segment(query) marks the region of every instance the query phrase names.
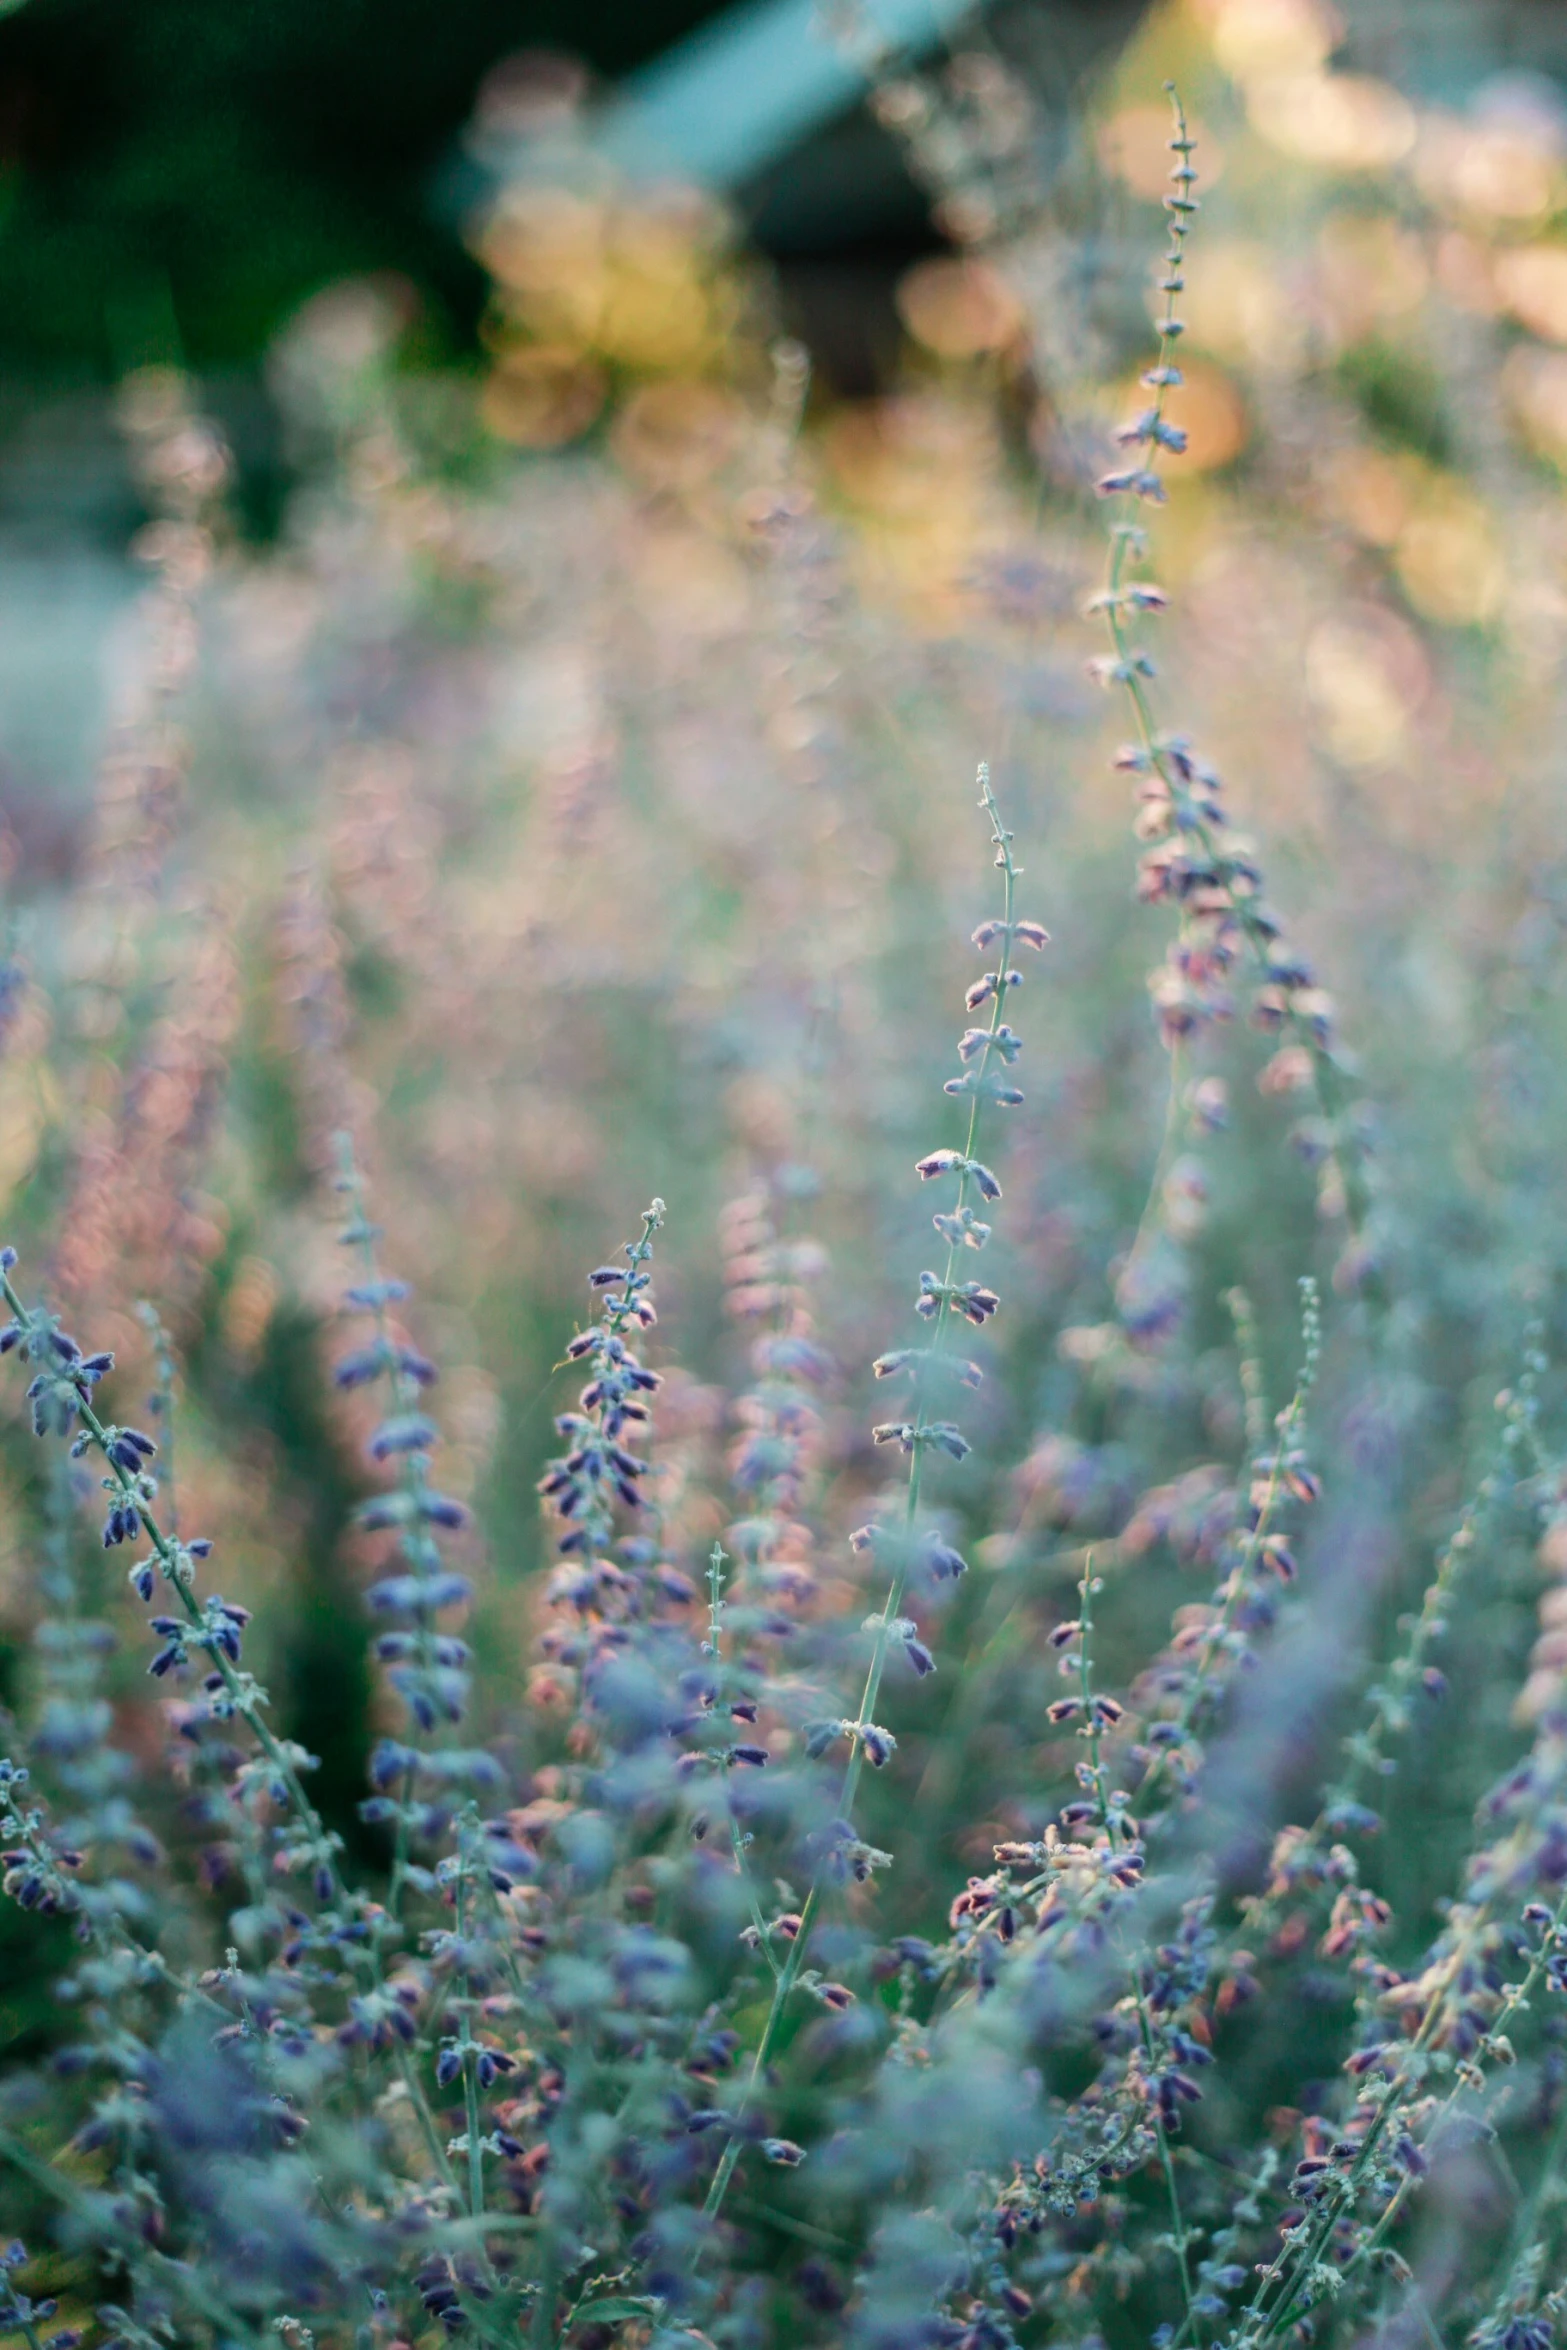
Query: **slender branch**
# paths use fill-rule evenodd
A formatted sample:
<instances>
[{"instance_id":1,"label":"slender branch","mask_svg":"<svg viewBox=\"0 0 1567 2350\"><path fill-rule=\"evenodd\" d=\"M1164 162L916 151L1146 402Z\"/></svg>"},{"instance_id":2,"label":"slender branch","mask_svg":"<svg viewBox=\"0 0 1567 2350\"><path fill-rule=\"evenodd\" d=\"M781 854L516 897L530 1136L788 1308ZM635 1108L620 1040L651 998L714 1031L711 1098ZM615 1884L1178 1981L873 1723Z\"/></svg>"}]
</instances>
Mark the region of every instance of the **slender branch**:
<instances>
[{"instance_id":1,"label":"slender branch","mask_svg":"<svg viewBox=\"0 0 1567 2350\"><path fill-rule=\"evenodd\" d=\"M921 1353L916 1386L916 1418L906 1440L910 1459L901 1536L887 1596L873 1636L872 1652L856 1718L847 1727L852 1743L838 1797L837 1816L850 1820L866 1757L866 1731L872 1728L896 1621L900 1615L912 1558L921 1498L923 1463L931 1421L928 1374L949 1328L960 1239L950 1237L930 1337ZM953 1216L956 1227L971 1208L972 1165L984 1091L1003 1026L1010 954L1016 938L1016 883L1020 873L991 786L988 767L980 767L981 804L991 822L997 864L1004 876L1003 918L994 942L1001 976L994 988L989 1026L979 1051ZM741 2151L740 2127L764 2080L787 2008L803 1965L811 1930L823 1899L829 1862L819 1863L801 1909L799 1927L777 1971L772 2000L732 2128L705 2199L703 2216L710 2223L718 2217Z\"/></svg>"},{"instance_id":2,"label":"slender branch","mask_svg":"<svg viewBox=\"0 0 1567 2350\"><path fill-rule=\"evenodd\" d=\"M1102 1756L1102 1729L1092 1681L1093 1598L1100 1586L1093 1577L1091 1556L1080 1585L1079 1690L1084 1719L1080 1731L1089 1751L1089 1780L1101 1830L1112 1855L1129 1839L1120 1809L1110 1801L1108 1775ZM1187 2254L1187 2238L1171 2146L1163 2115L1156 2100L1152 2108L1152 2120L1171 2218L1171 2247L1175 2255L1188 2329L1200 2346L1202 2337ZM1155 2035L1139 1962L1134 1957L1128 1964L1144 2061L1152 2068L1156 2060Z\"/></svg>"},{"instance_id":3,"label":"slender branch","mask_svg":"<svg viewBox=\"0 0 1567 2350\"><path fill-rule=\"evenodd\" d=\"M1145 531L1135 519L1113 524L1104 586L1090 607L1104 616L1110 656L1095 666L1106 682L1124 688L1137 739L1127 763L1162 783L1184 845L1195 849L1223 892L1223 910L1235 923L1256 966L1270 983L1277 978L1278 927L1256 896L1258 874L1226 849L1216 806L1192 787L1197 774L1184 748L1159 730L1149 688L1155 664L1132 637L1128 617L1164 610L1164 591L1129 576L1130 565L1145 551ZM1185 327L1175 308L1184 287L1185 246L1196 214L1194 143L1177 90L1167 83L1175 125L1176 193L1164 199L1171 234L1160 285L1165 304L1157 323L1157 361L1142 379L1153 395L1151 405L1119 436L1138 452L1134 465L1103 477L1100 494L1136 502L1163 503L1166 494L1160 470L1164 453L1185 449L1185 433L1168 421L1169 394L1183 383L1176 350ZM1344 1123L1347 1106L1342 1073L1330 1047L1321 1008L1298 1001L1304 977L1278 987L1277 1018L1307 1055L1319 1107L1331 1138L1328 1152L1339 1179L1348 1229L1358 1237L1366 1226L1372 1201L1360 1153L1346 1147ZM1195 1015L1172 1002L1162 1023L1170 1043L1198 1024ZM1183 890L1176 893L1182 941L1194 933L1194 907Z\"/></svg>"}]
</instances>

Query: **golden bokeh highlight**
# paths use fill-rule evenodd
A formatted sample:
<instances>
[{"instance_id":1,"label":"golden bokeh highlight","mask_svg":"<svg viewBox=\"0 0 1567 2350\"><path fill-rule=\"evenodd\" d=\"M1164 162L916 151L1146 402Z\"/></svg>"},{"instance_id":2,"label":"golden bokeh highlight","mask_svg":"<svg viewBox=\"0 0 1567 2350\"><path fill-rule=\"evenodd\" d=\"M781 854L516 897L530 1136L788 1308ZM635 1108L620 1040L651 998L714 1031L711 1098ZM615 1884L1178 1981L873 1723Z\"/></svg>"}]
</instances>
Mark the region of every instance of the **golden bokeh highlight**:
<instances>
[{"instance_id":1,"label":"golden bokeh highlight","mask_svg":"<svg viewBox=\"0 0 1567 2350\"><path fill-rule=\"evenodd\" d=\"M1429 620L1449 626L1481 625L1497 618L1507 583L1506 555L1493 520L1481 499L1454 480L1417 510L1400 531L1393 550L1396 573L1413 607Z\"/></svg>"},{"instance_id":2,"label":"golden bokeh highlight","mask_svg":"<svg viewBox=\"0 0 1567 2350\"><path fill-rule=\"evenodd\" d=\"M1416 117L1406 98L1390 85L1369 76L1325 73L1280 76L1254 82L1247 90L1248 115L1254 128L1276 150L1302 162L1339 173L1367 174L1386 170L1400 162L1414 149L1417 133Z\"/></svg>"},{"instance_id":3,"label":"golden bokeh highlight","mask_svg":"<svg viewBox=\"0 0 1567 2350\"><path fill-rule=\"evenodd\" d=\"M1414 749L1416 716L1429 688L1429 668L1413 632L1377 606L1353 608L1323 618L1312 632L1305 648L1305 679L1308 707L1318 736L1331 758L1352 771L1374 771L1402 764Z\"/></svg>"},{"instance_id":4,"label":"golden bokeh highlight","mask_svg":"<svg viewBox=\"0 0 1567 2350\"><path fill-rule=\"evenodd\" d=\"M1503 249L1495 257L1493 274L1498 296L1510 315L1544 341L1567 344L1567 242L1546 242Z\"/></svg>"},{"instance_id":5,"label":"golden bokeh highlight","mask_svg":"<svg viewBox=\"0 0 1567 2350\"><path fill-rule=\"evenodd\" d=\"M494 363L481 400L484 422L499 437L540 451L564 447L591 429L628 379L710 376L726 366L744 299L731 259L729 223L720 206L692 190L587 194L565 187L527 183L505 189L473 232L474 247L495 283L484 335Z\"/></svg>"},{"instance_id":6,"label":"golden bokeh highlight","mask_svg":"<svg viewBox=\"0 0 1567 2350\"><path fill-rule=\"evenodd\" d=\"M1101 167L1147 201L1161 202L1171 191L1170 117L1168 103L1123 106L1099 124L1095 133L1095 147ZM1223 177L1225 153L1202 118L1192 114L1187 125L1200 159L1204 191L1211 191Z\"/></svg>"},{"instance_id":7,"label":"golden bokeh highlight","mask_svg":"<svg viewBox=\"0 0 1567 2350\"><path fill-rule=\"evenodd\" d=\"M1559 206L1567 189L1559 140L1542 124L1519 120L1477 121L1435 111L1423 119L1413 165L1416 183L1425 200L1441 211L1467 217L1476 226L1514 230L1542 220Z\"/></svg>"},{"instance_id":8,"label":"golden bokeh highlight","mask_svg":"<svg viewBox=\"0 0 1567 2350\"><path fill-rule=\"evenodd\" d=\"M912 338L935 356L954 361L1002 354L1020 345L1026 334L1026 315L1021 300L999 271L983 261L970 258L935 257L917 263L900 278L896 293L897 312Z\"/></svg>"},{"instance_id":9,"label":"golden bokeh highlight","mask_svg":"<svg viewBox=\"0 0 1567 2350\"><path fill-rule=\"evenodd\" d=\"M1342 36L1342 21L1335 10L1321 4L1321 0L1194 0L1194 11L1209 33L1215 58L1223 70L1241 83L1259 77L1309 73L1324 66Z\"/></svg>"}]
</instances>

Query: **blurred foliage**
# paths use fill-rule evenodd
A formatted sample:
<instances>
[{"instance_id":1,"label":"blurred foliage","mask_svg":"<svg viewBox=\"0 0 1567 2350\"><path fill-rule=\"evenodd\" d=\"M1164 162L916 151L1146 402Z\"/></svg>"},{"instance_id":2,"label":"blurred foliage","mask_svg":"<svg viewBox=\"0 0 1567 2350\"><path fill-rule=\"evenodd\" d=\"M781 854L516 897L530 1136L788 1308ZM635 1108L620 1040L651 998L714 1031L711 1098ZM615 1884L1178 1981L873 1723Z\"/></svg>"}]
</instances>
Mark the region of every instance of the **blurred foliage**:
<instances>
[{"instance_id":1,"label":"blurred foliage","mask_svg":"<svg viewBox=\"0 0 1567 2350\"><path fill-rule=\"evenodd\" d=\"M865 1790L866 1825L898 1867L854 1913L866 1932L941 1932L953 1890L1004 1835L1038 1834L1069 1785L1077 1749L1049 1720L1059 1623L1092 1545L1104 1577L1102 1675L1126 1687L1209 1585L1212 1560L1184 1519L1236 1478L1248 1439L1226 1292L1252 1297L1270 1403L1290 1392L1301 1274L1328 1300L1316 1444L1327 1496L1280 1624L1226 1722L1218 1796L1225 1882L1255 1884L1275 1826L1298 1815L1497 1442L1495 1405L1537 1323L1554 1362L1567 1342L1562 689L1567 633L1567 118L1546 87L1499 80L1442 109L1339 61L1332 13L1308 0L1190 0L1157 8L1046 172L1036 92L980 37L926 75L878 72L877 116L904 139L948 245L902 278L899 382L873 402L813 398L806 353L776 335L770 283L710 198L615 181L545 85L470 241L483 277L483 377L409 364L407 305L351 211L320 210L299 156L359 114L377 154L407 157L472 64L455 14L411 95L396 14L273 15L260 72L251 20L147 9L136 25L39 1L0 41L83 32L84 79L119 88L122 37L157 80L159 182L133 140L60 168L60 244L30 232L25 173L7 263L58 290L51 350L86 348L106 286L137 302L161 234L95 247L107 221L181 216L175 301L193 352L227 355L314 276L354 271L291 312L269 355L297 481L275 547L247 551L232 525L230 460L190 377L136 368L119 396L149 584L114 646L114 721L97 799L52 865L18 792L5 844L18 979L0 1081L0 1178L8 1220L134 1395L149 1367L134 1301L157 1296L184 1354L183 1508L222 1532L224 1579L254 1607L284 1721L321 1755L328 1817L354 1835L355 1761L387 1702L360 1659L362 1417L323 1375L340 1274L321 1193L337 1126L356 1130L416 1296L407 1318L446 1366L435 1480L477 1510L483 1706L518 1775L560 1767L571 1691L535 1645L547 1618L534 1494L582 1279L659 1193L664 1532L689 1565L731 1524L746 1320L717 1232L725 1201L778 1198L827 1255L812 1311L835 1365L806 1527L826 1623L869 1605L842 1540L882 1489L866 1360L904 1323L926 1229L907 1171L931 1143L980 889L968 778L987 756L1055 948L1029 993L1028 1092L1005 1161L1004 1319L989 1340L976 1456L938 1494L976 1569L927 1624L943 1673L894 1691L897 1757ZM1134 902L1126 778L1106 779L1120 727L1087 678L1104 524L1093 481L1146 356L1170 73L1192 107L1205 202L1157 563L1174 607L1159 648L1161 707L1216 760L1346 1042L1356 1099L1326 1143L1300 1070L1242 1018L1205 1030L1173 1087L1144 982L1164 969L1168 910ZM1459 1885L1476 1802L1560 1708L1567 1660L1559 1488L1542 1478L1523 1507L1500 1509L1451 1616L1444 1715L1420 1699L1367 1861L1396 1909L1385 1948L1413 1965ZM1211 2157L1299 2129L1347 2044L1357 1985L1305 1933L1275 1950L1286 2031L1240 2019ZM211 90L267 108L287 79L293 128L216 234L188 195L217 141L250 152ZM5 1441L4 1611L17 1655L29 1629L38 1500L28 1439ZM1057 2272L1117 2343L1144 2338L1154 2295L1068 2228ZM787 2092L822 2130L851 2096L811 2041ZM163 1725L117 1663L126 1740L153 1754ZM1363 1219L1335 1175L1351 1126L1375 1173ZM1495 2215L1480 2197L1431 2221L1494 2252ZM1139 1322L1126 1277L1156 1246L1162 1319ZM784 2220L821 2228L809 2167ZM1533 2041L1523 2077L1545 2099L1553 2060ZM40 2031L30 1989L7 2029ZM122 167L140 211L102 193Z\"/></svg>"},{"instance_id":2,"label":"blurred foliage","mask_svg":"<svg viewBox=\"0 0 1567 2350\"><path fill-rule=\"evenodd\" d=\"M0 23L0 152L4 159L0 246L0 347L10 368L104 379L151 360L220 368L253 358L285 313L319 285L348 271L402 270L436 305L430 331L437 342L469 331L481 284L450 230L465 193L458 137L483 74L510 51L544 45L572 51L605 76L621 75L703 21L712 0L532 0L521 12L496 0L351 0L327 10L296 0L265 6L206 7L201 0L153 0L128 10L111 0L35 0Z\"/></svg>"}]
</instances>

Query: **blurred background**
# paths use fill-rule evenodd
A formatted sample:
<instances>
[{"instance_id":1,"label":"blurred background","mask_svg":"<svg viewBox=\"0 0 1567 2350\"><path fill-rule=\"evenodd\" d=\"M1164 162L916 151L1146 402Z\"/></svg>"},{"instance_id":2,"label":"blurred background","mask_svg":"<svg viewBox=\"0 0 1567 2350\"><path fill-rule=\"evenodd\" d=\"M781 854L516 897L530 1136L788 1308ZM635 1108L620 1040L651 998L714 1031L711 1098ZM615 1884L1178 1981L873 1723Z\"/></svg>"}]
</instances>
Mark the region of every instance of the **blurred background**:
<instances>
[{"instance_id":1,"label":"blurred background","mask_svg":"<svg viewBox=\"0 0 1567 2350\"><path fill-rule=\"evenodd\" d=\"M1008 1145L998 1324L974 1462L941 1500L985 1567L956 1602L972 1662L961 1707L911 1691L879 1802L935 1805L908 1916L1057 1769L1036 1649L1089 1537L1131 1566L1108 1610L1126 1672L1205 1579L1201 1500L1242 1440L1226 1289L1252 1293L1275 1388L1294 1367L1298 1275L1332 1292L1322 1434L1331 1494L1256 1771L1284 1794L1365 1650L1405 1604L1477 1460L1530 1318L1560 1336L1567 1261L1562 667L1567 619L1567 13L1548 0L922 0L338 5L28 0L0 20L0 1022L0 1198L8 1231L133 1388L152 1372L137 1300L157 1299L182 1363L181 1510L223 1532L225 1583L258 1607L283 1720L323 1757L323 1802L349 1835L376 1698L363 1663L360 1424L321 1374L340 1276L323 1182L339 1126L357 1135L418 1336L444 1364L437 1482L477 1504L492 1709L529 1753L553 1699L530 1675L541 1551L533 1492L582 1283L659 1193L668 1524L693 1555L727 1524L747 1332L717 1237L720 1207L763 1190L832 1265L813 1310L837 1369L808 1514L845 1606L839 1537L877 1486L867 1362L902 1327L927 1228L907 1170L945 1131L940 1091L990 872L971 779L988 757L1054 949L1023 1004L1029 1102ZM1218 763L1303 957L1334 1000L1375 1185L1360 1215L1293 1068L1240 1019L1199 1044L1213 1118L1172 1156L1167 1059L1147 1002L1169 917L1135 900L1131 793L1110 765L1125 718L1090 679L1105 522L1093 489L1149 351L1173 75L1192 114L1201 184L1169 505L1157 520L1162 714ZM1406 1796L1428 1831L1395 1844L1412 1916L1447 1883L1449 1829L1516 1743L1533 1670L1538 1571L1520 1552L1476 1596L1487 1634L1453 1670L1464 1736L1424 1742ZM0 1450L0 1695L25 1702L40 1493L25 1437ZM131 1745L158 1743L134 1648L114 1692Z\"/></svg>"}]
</instances>

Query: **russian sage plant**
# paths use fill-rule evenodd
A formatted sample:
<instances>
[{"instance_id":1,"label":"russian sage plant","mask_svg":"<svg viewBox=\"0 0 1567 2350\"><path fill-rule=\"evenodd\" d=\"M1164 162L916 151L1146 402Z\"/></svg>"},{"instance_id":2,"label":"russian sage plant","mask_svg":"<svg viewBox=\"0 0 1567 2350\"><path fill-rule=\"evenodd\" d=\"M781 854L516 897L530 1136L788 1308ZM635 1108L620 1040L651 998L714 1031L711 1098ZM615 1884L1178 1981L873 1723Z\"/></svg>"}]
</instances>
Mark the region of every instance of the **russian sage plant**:
<instances>
[{"instance_id":1,"label":"russian sage plant","mask_svg":"<svg viewBox=\"0 0 1567 2350\"><path fill-rule=\"evenodd\" d=\"M1356 1455L1376 1453L1400 1334L1362 1120L1327 998L1262 897L1259 854L1231 829L1217 776L1157 715L1141 622L1164 606L1133 511L1162 501L1196 165L1178 107L1158 350L1115 471L1101 678L1127 697L1143 898L1177 924L1152 985L1171 1093L1146 1207L1107 1282L1120 1320L1059 1347L1079 1387L1007 1363L1074 1413L1029 1455L1094 1471L1035 1559L998 1534L1000 1291L989 1278L1005 1128L1048 1151L1049 1121L1016 1081L1025 955L1047 947L986 767L978 786L998 883L944 1096L951 1129L916 1158L939 1246L914 1283L911 1331L868 1365L892 1405L860 1436L826 1186L776 1148L748 1168L718 1227L724 1305L748 1341L733 1399L680 1372L653 1301L664 1200L587 1280L589 1308L555 1368L573 1387L537 1486L554 1557L535 1590L477 1581L478 1529L442 1466L436 1363L415 1339L353 1149L334 1150L348 1338L329 1366L335 1425L357 1449L351 1528L379 1679L358 1819L336 1819L248 1660L261 1626L212 1582L217 1533L192 1532L176 1343L146 1308L154 1393L130 1406L125 1373L19 1286L16 1251L0 1251L1 1351L25 1371L33 1432L54 1454L20 1518L38 1544L29 1713L0 1772L5 1886L53 1977L58 2012L0 2086L0 2159L20 2232L0 2256L0 2334L42 2350L530 2344L533 2350L1030 2349L1044 2341L1193 2350L1388 2339L1550 2350L1562 2325L1567 2135L1567 1720L1562 1641L1567 1487L1541 1426L1551 1363L1532 1325L1490 1451L1438 1543L1364 1688L1345 1659L1342 1722L1320 1723L1283 1795L1258 1721L1332 1603L1333 1551L1354 1535ZM1279 1328L1234 1284L1209 1314L1180 1152L1226 1122L1219 1042L1246 964L1266 1097L1307 1097L1292 1135L1337 1241L1331 1282L1301 1267ZM1454 1624L1507 1594L1510 1556L1535 1541L1550 1581L1519 1721L1485 1730L1508 1754L1437 1894L1398 1914L1397 1786L1463 1665ZM350 1002L313 888L293 893L288 952L313 1029L310 1128L344 1065ZM128 1702L105 1570L124 1560L158 1707ZM932 1784L989 1754L972 1817L937 1816ZM996 1654L1014 1667L1012 1724L982 1694ZM1222 1459L1192 1457L1195 1393Z\"/></svg>"}]
</instances>

